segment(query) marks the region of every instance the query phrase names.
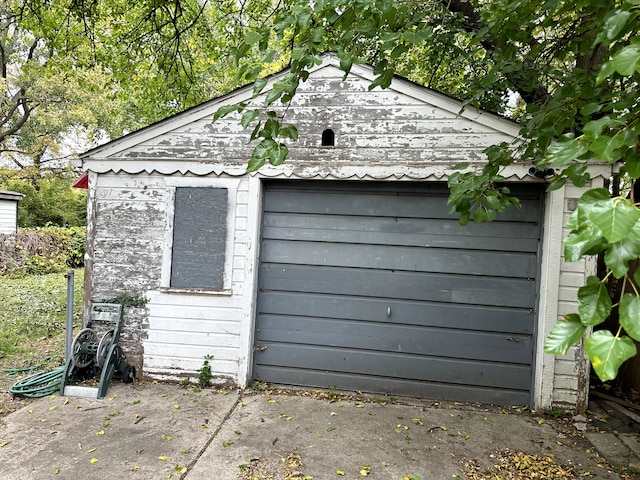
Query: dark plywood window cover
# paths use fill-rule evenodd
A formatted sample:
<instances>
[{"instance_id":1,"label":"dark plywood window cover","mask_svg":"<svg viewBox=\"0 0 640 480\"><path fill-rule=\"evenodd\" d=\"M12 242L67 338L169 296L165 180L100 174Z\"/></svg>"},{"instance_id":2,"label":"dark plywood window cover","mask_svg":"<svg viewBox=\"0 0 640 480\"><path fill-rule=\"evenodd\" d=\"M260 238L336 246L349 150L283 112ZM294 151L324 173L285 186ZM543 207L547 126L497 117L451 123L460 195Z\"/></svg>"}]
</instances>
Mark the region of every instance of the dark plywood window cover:
<instances>
[{"instance_id":1,"label":"dark plywood window cover","mask_svg":"<svg viewBox=\"0 0 640 480\"><path fill-rule=\"evenodd\" d=\"M222 290L225 260L226 224L228 197L227 188L177 187L175 193L175 205L170 286L174 288L185 288Z\"/></svg>"}]
</instances>

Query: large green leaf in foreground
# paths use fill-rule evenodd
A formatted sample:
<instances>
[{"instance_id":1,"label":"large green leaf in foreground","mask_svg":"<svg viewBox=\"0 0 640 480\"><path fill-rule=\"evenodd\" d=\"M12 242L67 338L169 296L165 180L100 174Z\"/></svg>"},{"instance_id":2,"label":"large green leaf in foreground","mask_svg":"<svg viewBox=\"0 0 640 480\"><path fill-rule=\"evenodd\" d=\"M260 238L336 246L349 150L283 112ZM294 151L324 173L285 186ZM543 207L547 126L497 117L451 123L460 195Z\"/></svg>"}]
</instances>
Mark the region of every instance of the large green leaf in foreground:
<instances>
[{"instance_id":1,"label":"large green leaf in foreground","mask_svg":"<svg viewBox=\"0 0 640 480\"><path fill-rule=\"evenodd\" d=\"M586 330L586 326L582 324L577 314L570 314L563 317L558 320L545 340L544 349L546 353L558 355L565 355L568 349L580 339Z\"/></svg>"},{"instance_id":2,"label":"large green leaf in foreground","mask_svg":"<svg viewBox=\"0 0 640 480\"><path fill-rule=\"evenodd\" d=\"M595 331L584 343L586 352L598 377L603 381L612 380L617 376L618 370L622 363L632 357L636 354L636 347L632 340L627 336L619 337L615 336L610 332L606 330Z\"/></svg>"}]
</instances>

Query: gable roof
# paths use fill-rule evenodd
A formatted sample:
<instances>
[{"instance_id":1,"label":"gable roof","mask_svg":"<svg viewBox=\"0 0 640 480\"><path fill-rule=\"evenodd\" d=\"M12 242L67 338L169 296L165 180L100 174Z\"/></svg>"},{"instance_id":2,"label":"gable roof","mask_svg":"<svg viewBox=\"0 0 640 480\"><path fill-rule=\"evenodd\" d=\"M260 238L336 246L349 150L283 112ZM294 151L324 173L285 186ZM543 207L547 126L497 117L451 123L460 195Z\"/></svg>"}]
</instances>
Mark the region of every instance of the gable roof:
<instances>
[{"instance_id":1,"label":"gable roof","mask_svg":"<svg viewBox=\"0 0 640 480\"><path fill-rule=\"evenodd\" d=\"M244 102L257 108L264 107L263 99L272 87L288 73L288 69L267 77L267 85L258 98L253 99L253 85L248 85L172 116L81 154L79 160L84 169L102 172L123 170L131 173L157 171L167 174L178 172L202 175L214 172L236 175L244 174L254 144L247 145L251 131L241 129L238 115L232 114L211 124L214 114L220 107ZM313 83L325 81L334 91L314 92L316 101L322 93L326 96L316 103L318 108L336 109L347 106L343 104L326 105L328 98L342 94L347 87L351 88L350 94L356 94L376 102L379 111L386 108L388 112L406 105L414 109L408 114L413 117L405 120L405 130L415 130L406 141L425 144L420 148L429 149L427 143L434 140L414 126L428 120L433 124L444 121L455 122L462 133L474 131L477 138L483 135L486 145L477 147L471 156L473 160L481 161L483 147L503 141L512 142L518 138L519 127L517 123L494 114L469 108L462 111L462 102L397 76L386 90L378 88L368 91L368 86L375 78L372 67L355 64L344 82L344 72L339 69L339 61L334 54L325 54L321 64L310 70L308 80L299 84L298 93L291 103L291 108L308 108L300 94ZM218 141L228 146L231 137L244 139L242 152L232 152L228 147L223 156L234 158L223 161L219 150L212 150L211 142ZM307 152L296 157L295 151L305 148L300 140L290 144L289 164L297 159L308 167L310 156L323 157ZM175 144L190 135L194 146L189 151L182 149L177 157ZM367 146L375 148L375 141L381 138L381 131L367 132L373 143ZM435 163L448 163L450 167L459 161L435 159ZM352 153L365 147L357 142L353 140ZM395 161L399 154L396 150L387 161ZM260 173L275 174L269 166ZM437 176L441 178L445 173L440 165ZM327 114L323 117L329 125L333 119ZM425 178L426 173L416 174L414 178ZM201 139L196 142L192 138L198 133ZM339 177L344 178L352 173L340 173ZM455 146L448 145L450 152L455 152ZM228 138L219 137L224 130ZM355 167L351 166L346 171L352 172ZM295 117L291 123L299 124ZM405 165L412 162L404 159Z\"/></svg>"},{"instance_id":2,"label":"gable roof","mask_svg":"<svg viewBox=\"0 0 640 480\"><path fill-rule=\"evenodd\" d=\"M233 91L178 113L85 152L81 154L79 158L112 156L129 147L137 144L147 138L159 136L174 129L177 124L184 124L207 117L211 117L220 107L250 101L253 96L253 84L249 84ZM518 136L519 127L517 123L499 115L470 108L462 109L462 103L454 98L427 88L396 74L388 90L396 90L447 111L453 115L473 121L514 137ZM310 76L317 72L330 67L339 68L339 59L333 54L325 54L321 64L310 70ZM371 67L364 65L353 65L350 75L357 75L371 82L376 78ZM286 69L269 76L267 85L263 90L263 94L272 89L273 85L287 74L290 69Z\"/></svg>"},{"instance_id":3,"label":"gable roof","mask_svg":"<svg viewBox=\"0 0 640 480\"><path fill-rule=\"evenodd\" d=\"M15 201L17 202L21 200L25 197L25 195L21 193L10 191L4 190L0 190L0 200L6 200Z\"/></svg>"}]
</instances>

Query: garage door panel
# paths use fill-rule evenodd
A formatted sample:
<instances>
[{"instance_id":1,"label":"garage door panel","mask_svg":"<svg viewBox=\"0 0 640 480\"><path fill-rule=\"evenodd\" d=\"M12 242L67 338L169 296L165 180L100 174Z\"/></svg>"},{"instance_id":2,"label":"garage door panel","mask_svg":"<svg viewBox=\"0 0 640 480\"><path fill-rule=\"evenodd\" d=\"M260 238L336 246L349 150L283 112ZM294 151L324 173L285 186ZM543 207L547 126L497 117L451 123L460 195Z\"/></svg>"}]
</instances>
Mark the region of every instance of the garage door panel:
<instances>
[{"instance_id":1,"label":"garage door panel","mask_svg":"<svg viewBox=\"0 0 640 480\"><path fill-rule=\"evenodd\" d=\"M262 366L261 374L270 381L275 383L301 385L320 388L335 388L339 390L354 391L354 385L358 384L358 390L368 392L381 392L380 387L381 382L387 387L383 393L400 393L407 396L446 399L453 399L469 402L478 402L481 397L483 402L501 405L526 405L529 400L529 393L525 391L492 387L470 386L431 382L423 382L398 378L383 378L365 375L356 375L334 372L302 370L297 370L275 366Z\"/></svg>"},{"instance_id":2,"label":"garage door panel","mask_svg":"<svg viewBox=\"0 0 640 480\"><path fill-rule=\"evenodd\" d=\"M496 222L460 227L447 206L447 186L422 182L277 182L265 183L253 371L254 378L265 381L376 392L523 405L530 402L536 333L536 315L543 194L539 185L512 188L523 203L522 210L511 209Z\"/></svg>"},{"instance_id":3,"label":"garage door panel","mask_svg":"<svg viewBox=\"0 0 640 480\"><path fill-rule=\"evenodd\" d=\"M486 361L530 364L532 356L531 336L516 336L465 330L394 324L321 318L263 315L257 328L261 333L261 342L272 344L282 343L359 349L373 351L427 355L443 357L474 359Z\"/></svg>"},{"instance_id":4,"label":"garage door panel","mask_svg":"<svg viewBox=\"0 0 640 480\"><path fill-rule=\"evenodd\" d=\"M489 387L502 386L507 380L512 389L528 390L530 385L530 366L500 363L478 362L462 359L456 359L419 355L411 355L399 353L386 353L336 348L282 344L274 348L265 342L266 350L255 353L260 357L259 365L293 365L295 369L303 369L316 370L318 365L322 365L324 370L338 372L393 378L402 378L414 380Z\"/></svg>"},{"instance_id":5,"label":"garage door panel","mask_svg":"<svg viewBox=\"0 0 640 480\"><path fill-rule=\"evenodd\" d=\"M412 324L436 327L458 328L490 332L498 332L516 335L531 335L533 331L531 319L534 313L527 309L510 308L505 306L490 306L453 304L441 304L424 301L407 301L386 299L351 297L347 303L344 296L268 291L260 295L259 311L263 314L303 316L315 312L320 312L328 318L358 320L373 322ZM391 315L387 318L387 309L391 310Z\"/></svg>"},{"instance_id":6,"label":"garage door panel","mask_svg":"<svg viewBox=\"0 0 640 480\"><path fill-rule=\"evenodd\" d=\"M419 274L408 272L399 272L332 267L321 268L304 265L262 265L260 271L263 281L261 288L265 290L282 291L317 293L371 297L380 297L413 300L419 300L480 305L500 305L525 308L532 304L534 294L531 290L531 281L522 279L448 275L444 274Z\"/></svg>"},{"instance_id":7,"label":"garage door panel","mask_svg":"<svg viewBox=\"0 0 640 480\"><path fill-rule=\"evenodd\" d=\"M318 213L328 215L352 215L382 217L387 216L393 217L397 216L421 218L453 218L449 213L450 207L447 203L446 187L438 192L428 192L416 194L409 192L381 192L377 185L369 191L361 185L352 185L352 191L324 189L315 191L304 189L309 195L301 196L291 195L291 189L280 190L276 188L271 190L264 203L264 210L271 212L288 212L310 214ZM524 195L521 199L524 208L508 208L501 217L501 221L537 222L539 219L535 210L527 207L530 202ZM322 196L321 204L316 200ZM357 196L353 196L353 192L358 192Z\"/></svg>"},{"instance_id":8,"label":"garage door panel","mask_svg":"<svg viewBox=\"0 0 640 480\"><path fill-rule=\"evenodd\" d=\"M477 250L523 251L528 252L535 251L537 247L539 228L537 224L509 222L489 222L473 223L463 227L454 219L379 218L373 217L339 216L325 216L317 215L311 224L308 215L273 213L266 218L262 233L264 239L272 239L340 243L386 245L399 245L427 247L463 248Z\"/></svg>"},{"instance_id":9,"label":"garage door panel","mask_svg":"<svg viewBox=\"0 0 640 480\"><path fill-rule=\"evenodd\" d=\"M396 246L340 244L301 241L289 242L266 239L263 243L261 255L264 263L283 263L328 266L340 266L360 268L398 270L426 272L447 272L460 274L526 278L535 276L537 269L535 255L522 252L506 252Z\"/></svg>"}]
</instances>

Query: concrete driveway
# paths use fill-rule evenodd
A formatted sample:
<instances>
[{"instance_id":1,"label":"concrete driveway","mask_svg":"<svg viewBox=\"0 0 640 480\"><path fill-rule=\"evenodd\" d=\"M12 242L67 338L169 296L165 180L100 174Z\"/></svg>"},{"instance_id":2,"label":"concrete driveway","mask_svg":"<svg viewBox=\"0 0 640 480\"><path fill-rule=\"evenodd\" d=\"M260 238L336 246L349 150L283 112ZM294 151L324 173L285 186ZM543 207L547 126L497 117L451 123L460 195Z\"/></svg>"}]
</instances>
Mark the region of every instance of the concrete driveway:
<instances>
[{"instance_id":1,"label":"concrete driveway","mask_svg":"<svg viewBox=\"0 0 640 480\"><path fill-rule=\"evenodd\" d=\"M107 398L101 400L54 396L42 399L4 418L0 434L0 478L12 480L65 479L83 480L138 479L234 480L241 479L358 479L365 477L389 480L487 479L500 468L524 468L570 478L623 479L610 466L575 427L572 421L540 416L527 410L383 397L342 397L328 392L300 391L220 392L209 389L203 391L178 385L145 382L128 385L116 383L111 386Z\"/></svg>"}]
</instances>

